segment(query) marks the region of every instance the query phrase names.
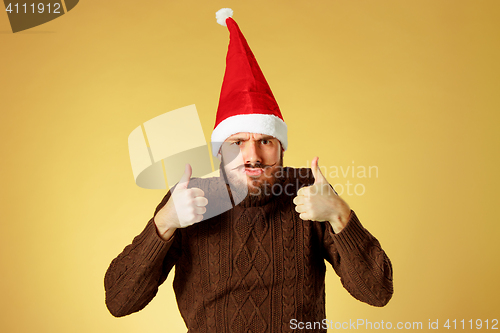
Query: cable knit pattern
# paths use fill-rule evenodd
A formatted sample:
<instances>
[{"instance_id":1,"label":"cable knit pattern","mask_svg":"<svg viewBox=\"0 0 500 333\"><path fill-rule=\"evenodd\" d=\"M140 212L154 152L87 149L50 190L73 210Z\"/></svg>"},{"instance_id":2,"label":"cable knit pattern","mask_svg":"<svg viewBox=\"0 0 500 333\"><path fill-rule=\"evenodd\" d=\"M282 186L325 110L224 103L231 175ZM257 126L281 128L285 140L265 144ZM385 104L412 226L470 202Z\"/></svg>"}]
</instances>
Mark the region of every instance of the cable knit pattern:
<instances>
[{"instance_id":1,"label":"cable knit pattern","mask_svg":"<svg viewBox=\"0 0 500 333\"><path fill-rule=\"evenodd\" d=\"M220 221L216 219L215 223L207 224L209 229L210 236L208 238L208 265L209 277L207 295L208 295L205 306L207 313L207 324L209 332L216 332L216 303L215 301L219 285L220 277L219 264L220 266Z\"/></svg>"},{"instance_id":2,"label":"cable knit pattern","mask_svg":"<svg viewBox=\"0 0 500 333\"><path fill-rule=\"evenodd\" d=\"M282 184L286 192L257 207L231 206L226 185L221 178L192 179L188 186L202 188L209 202L203 221L183 229L178 229L167 243L157 235L153 219L148 222L144 230L111 263L105 276L106 304L113 316L123 316L143 309L156 294L159 286L164 282L171 269L175 267L174 289L180 311L189 332L217 332L238 333L291 332L290 320L319 322L325 318L325 259L332 265L346 290L359 300L375 306L384 306L390 299L393 293L391 263L379 243L361 224L353 210L347 226L336 235L328 222L301 221L292 202L298 189L314 182L310 169L285 168L285 178ZM155 213L165 205L170 196L170 191L158 206ZM327 332L320 329L314 332Z\"/></svg>"},{"instance_id":3,"label":"cable knit pattern","mask_svg":"<svg viewBox=\"0 0 500 333\"><path fill-rule=\"evenodd\" d=\"M286 214L280 214L281 218L283 246L283 265L284 277L282 287L282 301L283 313L281 325L281 332L292 332L288 318L297 318L296 309L296 304L295 289L296 285L295 281L297 278L297 270L295 258L296 252L295 244L294 225L293 221L286 219ZM285 208L281 208L280 211L285 213Z\"/></svg>"},{"instance_id":4,"label":"cable knit pattern","mask_svg":"<svg viewBox=\"0 0 500 333\"><path fill-rule=\"evenodd\" d=\"M258 333L266 331L268 324L261 311L260 307L268 295L269 291L263 279L264 273L270 261L269 255L264 247L262 243L269 229L268 223L265 219L263 209L253 208L253 214L249 211L244 211L234 223L234 229L236 236L236 242L239 246L234 258L234 289L231 294L236 306L236 310L230 322L230 332L253 332Z\"/></svg>"}]
</instances>

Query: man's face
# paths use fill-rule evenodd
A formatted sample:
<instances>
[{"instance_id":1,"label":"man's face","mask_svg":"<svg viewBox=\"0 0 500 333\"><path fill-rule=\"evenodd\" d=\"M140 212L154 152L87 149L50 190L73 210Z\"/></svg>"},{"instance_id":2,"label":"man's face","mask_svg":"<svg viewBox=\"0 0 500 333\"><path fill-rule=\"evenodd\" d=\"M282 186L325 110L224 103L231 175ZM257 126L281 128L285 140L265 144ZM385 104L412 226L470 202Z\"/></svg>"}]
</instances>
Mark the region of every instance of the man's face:
<instances>
[{"instance_id":1,"label":"man's face","mask_svg":"<svg viewBox=\"0 0 500 333\"><path fill-rule=\"evenodd\" d=\"M276 182L276 178L275 174L282 168L282 149L280 141L273 137L268 135L254 133L242 132L231 136L222 144L221 149L222 158L224 170L229 182L233 185L240 189L244 189L251 195L260 197L264 194L270 194L270 189Z\"/></svg>"}]
</instances>

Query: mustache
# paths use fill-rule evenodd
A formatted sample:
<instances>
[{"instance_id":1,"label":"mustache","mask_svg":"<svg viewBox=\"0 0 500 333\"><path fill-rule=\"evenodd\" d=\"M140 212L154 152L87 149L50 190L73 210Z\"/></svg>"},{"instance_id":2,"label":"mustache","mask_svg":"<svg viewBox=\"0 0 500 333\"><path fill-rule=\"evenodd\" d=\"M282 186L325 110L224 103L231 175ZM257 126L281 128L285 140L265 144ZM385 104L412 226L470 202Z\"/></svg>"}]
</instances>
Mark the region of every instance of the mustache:
<instances>
[{"instance_id":1,"label":"mustache","mask_svg":"<svg viewBox=\"0 0 500 333\"><path fill-rule=\"evenodd\" d=\"M253 169L264 169L270 168L276 165L278 163L274 163L269 165L258 163L254 164L243 164L232 169L235 170L240 170L244 168Z\"/></svg>"}]
</instances>

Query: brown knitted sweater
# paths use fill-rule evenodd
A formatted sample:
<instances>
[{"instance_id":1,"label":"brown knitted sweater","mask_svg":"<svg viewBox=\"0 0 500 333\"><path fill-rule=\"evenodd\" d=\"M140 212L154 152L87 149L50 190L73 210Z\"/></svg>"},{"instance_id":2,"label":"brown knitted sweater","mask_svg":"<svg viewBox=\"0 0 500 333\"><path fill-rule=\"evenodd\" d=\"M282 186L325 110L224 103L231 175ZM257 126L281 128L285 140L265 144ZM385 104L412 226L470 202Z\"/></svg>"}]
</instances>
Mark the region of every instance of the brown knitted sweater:
<instances>
[{"instance_id":1,"label":"brown knitted sweater","mask_svg":"<svg viewBox=\"0 0 500 333\"><path fill-rule=\"evenodd\" d=\"M111 264L105 276L106 304L113 316L124 316L143 309L156 294L159 286L164 282L171 269L175 266L174 288L180 312L190 332L292 332L290 320L295 319L299 322L321 322L325 317L325 260L329 262L340 277L344 287L357 299L375 306L384 306L391 298L393 291L391 263L378 242L360 223L355 213L351 211L350 221L340 233L335 234L328 222L302 221L292 202L297 190L314 182L310 169L284 168L288 171L283 184L287 191L260 206L246 207L239 205L212 218L211 212L221 208L210 204L217 202L216 198L226 187L221 178L201 179L192 179L188 186L202 188L209 202L204 221L176 231L173 238L166 243L157 234L153 219L148 222L143 232L136 237ZM167 201L170 196L169 191L157 208L155 214ZM325 328L315 332L326 332Z\"/></svg>"}]
</instances>

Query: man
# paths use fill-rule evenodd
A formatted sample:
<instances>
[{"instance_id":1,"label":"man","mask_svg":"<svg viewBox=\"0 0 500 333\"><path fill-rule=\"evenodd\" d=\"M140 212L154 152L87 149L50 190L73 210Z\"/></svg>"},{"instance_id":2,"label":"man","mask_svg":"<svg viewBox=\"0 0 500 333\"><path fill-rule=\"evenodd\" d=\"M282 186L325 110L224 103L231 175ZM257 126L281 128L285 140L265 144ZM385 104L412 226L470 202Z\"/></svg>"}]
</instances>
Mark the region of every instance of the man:
<instances>
[{"instance_id":1,"label":"man","mask_svg":"<svg viewBox=\"0 0 500 333\"><path fill-rule=\"evenodd\" d=\"M298 169L283 167L283 155L287 147L287 128L273 95L239 28L226 10L217 12L219 24L227 25L231 36L224 79L212 141L212 152L221 160L220 177L205 179L191 179L191 166L187 165L182 179L165 197L141 234L111 263L105 277L106 303L113 316L124 316L144 308L153 297L175 265L174 289L180 312L190 332L291 332L295 322L320 323L325 318L325 259L332 265L345 287L355 298L375 306L385 306L393 294L391 263L378 242L361 224L346 202L337 195L319 169L317 157L313 159L311 169ZM325 327L314 325L315 331L326 332Z\"/></svg>"}]
</instances>

